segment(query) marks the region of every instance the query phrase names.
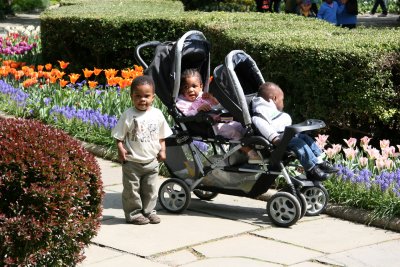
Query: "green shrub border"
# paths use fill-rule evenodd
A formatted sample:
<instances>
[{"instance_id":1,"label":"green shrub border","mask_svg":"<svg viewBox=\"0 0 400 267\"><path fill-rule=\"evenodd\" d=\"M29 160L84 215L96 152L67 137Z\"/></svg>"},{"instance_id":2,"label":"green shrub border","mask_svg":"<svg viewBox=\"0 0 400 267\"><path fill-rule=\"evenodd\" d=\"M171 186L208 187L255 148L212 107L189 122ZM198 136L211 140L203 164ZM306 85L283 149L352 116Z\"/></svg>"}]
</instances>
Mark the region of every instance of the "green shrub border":
<instances>
[{"instance_id":1,"label":"green shrub border","mask_svg":"<svg viewBox=\"0 0 400 267\"><path fill-rule=\"evenodd\" d=\"M73 62L77 69L94 66L104 68L114 67L120 69L137 64L134 60L134 49L138 44L152 40L164 41L177 39L188 30L201 30L212 43L212 68L222 63L227 53L234 49L244 50L254 58L266 79L278 83L286 93L286 110L292 114L295 122L308 118L319 118L325 120L329 126L329 132L340 138L342 133L356 137L372 133L376 139L381 138L391 139L396 143L400 143L400 139L397 134L400 129L400 111L398 107L400 100L400 29L375 29L360 27L351 31L333 26L325 22L287 14L236 13L218 12L184 12L182 3L178 1L152 0L100 0L95 3L85 0L62 1L59 9L45 11L41 16L43 54L45 61L54 62L61 59ZM152 59L147 54L147 60Z\"/></svg>"}]
</instances>

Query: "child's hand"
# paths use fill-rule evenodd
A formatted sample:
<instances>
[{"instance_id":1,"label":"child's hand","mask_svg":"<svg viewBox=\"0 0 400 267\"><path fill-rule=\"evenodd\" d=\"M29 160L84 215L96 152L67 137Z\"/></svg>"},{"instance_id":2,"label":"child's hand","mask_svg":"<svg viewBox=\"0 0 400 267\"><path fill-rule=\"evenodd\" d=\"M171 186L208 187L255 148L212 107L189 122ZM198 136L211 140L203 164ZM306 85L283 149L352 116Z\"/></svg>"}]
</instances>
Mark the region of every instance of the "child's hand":
<instances>
[{"instance_id":1,"label":"child's hand","mask_svg":"<svg viewBox=\"0 0 400 267\"><path fill-rule=\"evenodd\" d=\"M157 160L160 161L165 161L166 157L166 153L165 150L160 150L160 151L157 156Z\"/></svg>"},{"instance_id":2,"label":"child's hand","mask_svg":"<svg viewBox=\"0 0 400 267\"><path fill-rule=\"evenodd\" d=\"M209 104L205 103L206 104L202 104L198 109L198 111L204 111L206 112L211 110L211 106Z\"/></svg>"},{"instance_id":3,"label":"child's hand","mask_svg":"<svg viewBox=\"0 0 400 267\"><path fill-rule=\"evenodd\" d=\"M124 147L122 143L123 142L119 143L117 147L118 149L118 156L121 163L122 161L122 163L126 161L127 160L126 155L127 157L128 152Z\"/></svg>"}]
</instances>

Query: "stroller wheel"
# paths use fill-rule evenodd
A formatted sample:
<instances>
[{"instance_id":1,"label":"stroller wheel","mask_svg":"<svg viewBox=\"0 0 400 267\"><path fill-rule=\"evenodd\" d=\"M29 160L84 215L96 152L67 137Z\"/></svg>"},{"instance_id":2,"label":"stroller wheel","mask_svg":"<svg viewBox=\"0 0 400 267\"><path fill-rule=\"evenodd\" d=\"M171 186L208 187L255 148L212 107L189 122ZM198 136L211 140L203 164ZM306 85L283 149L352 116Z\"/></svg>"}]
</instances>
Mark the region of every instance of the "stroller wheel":
<instances>
[{"instance_id":1,"label":"stroller wheel","mask_svg":"<svg viewBox=\"0 0 400 267\"><path fill-rule=\"evenodd\" d=\"M303 218L307 212L308 204L306 199L304 195L305 194L299 193L297 194L297 198L300 204L301 208L301 212L300 217L299 219Z\"/></svg>"},{"instance_id":2,"label":"stroller wheel","mask_svg":"<svg viewBox=\"0 0 400 267\"><path fill-rule=\"evenodd\" d=\"M199 189L194 189L193 192L199 199L204 200L211 200L215 198L215 197L219 194L214 192L208 191L207 191Z\"/></svg>"},{"instance_id":3,"label":"stroller wheel","mask_svg":"<svg viewBox=\"0 0 400 267\"><path fill-rule=\"evenodd\" d=\"M174 213L180 213L185 210L188 206L190 202L191 198L190 190L186 183L182 180L175 178L170 178L161 184L158 195L159 201L162 207L168 211Z\"/></svg>"},{"instance_id":4,"label":"stroller wheel","mask_svg":"<svg viewBox=\"0 0 400 267\"><path fill-rule=\"evenodd\" d=\"M308 203L307 202L306 198L303 193L296 189L296 197L300 204L301 210L300 218L299 219L303 218L306 214L309 207ZM285 187L279 192L286 192L291 194L291 191L289 187Z\"/></svg>"},{"instance_id":5,"label":"stroller wheel","mask_svg":"<svg viewBox=\"0 0 400 267\"><path fill-rule=\"evenodd\" d=\"M322 213L326 208L327 204L329 200L329 194L325 187L322 184L317 186L307 187L302 188L301 192L303 193L306 199L307 203L307 210L306 215L309 216L316 216Z\"/></svg>"},{"instance_id":6,"label":"stroller wheel","mask_svg":"<svg viewBox=\"0 0 400 267\"><path fill-rule=\"evenodd\" d=\"M283 227L288 227L296 223L299 219L301 215L301 207L299 202L297 198L291 194L286 192L278 192L273 195L270 199L267 204L267 212L268 216L275 225Z\"/></svg>"}]
</instances>

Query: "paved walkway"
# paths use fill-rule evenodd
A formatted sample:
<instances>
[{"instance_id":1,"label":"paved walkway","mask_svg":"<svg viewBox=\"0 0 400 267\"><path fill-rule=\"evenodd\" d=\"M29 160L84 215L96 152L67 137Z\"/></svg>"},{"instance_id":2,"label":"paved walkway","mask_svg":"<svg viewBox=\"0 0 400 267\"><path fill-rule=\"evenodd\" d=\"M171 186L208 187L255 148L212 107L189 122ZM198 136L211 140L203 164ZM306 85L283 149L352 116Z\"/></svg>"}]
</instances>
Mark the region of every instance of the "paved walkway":
<instances>
[{"instance_id":1,"label":"paved walkway","mask_svg":"<svg viewBox=\"0 0 400 267\"><path fill-rule=\"evenodd\" d=\"M180 266L187 267L244 266L248 267L265 266L284 266L309 267L344 266L383 267L398 266L400 261L400 233L392 232L323 215L312 217L304 217L290 228L280 228L273 225L266 214L266 203L263 201L219 194L213 201L203 201L194 196L188 209L181 214L166 213L161 207L157 206L158 213L162 220L160 224L139 226L126 224L122 210L121 198L122 186L121 182L122 178L121 165L97 157L101 169L105 194L102 224L99 232L85 252L87 257L79 267L90 266L102 267L117 266Z\"/></svg>"}]
</instances>

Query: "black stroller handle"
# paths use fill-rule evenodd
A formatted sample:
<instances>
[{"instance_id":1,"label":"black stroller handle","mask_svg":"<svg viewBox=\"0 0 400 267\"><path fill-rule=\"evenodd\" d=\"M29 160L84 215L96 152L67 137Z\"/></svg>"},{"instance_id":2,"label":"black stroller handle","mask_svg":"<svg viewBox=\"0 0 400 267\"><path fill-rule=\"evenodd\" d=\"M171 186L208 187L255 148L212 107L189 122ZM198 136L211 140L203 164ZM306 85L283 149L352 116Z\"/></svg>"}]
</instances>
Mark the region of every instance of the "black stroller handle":
<instances>
[{"instance_id":1,"label":"black stroller handle","mask_svg":"<svg viewBox=\"0 0 400 267\"><path fill-rule=\"evenodd\" d=\"M162 43L158 41L151 41L144 43L137 46L136 45L134 56L137 62L145 69L149 68L148 67L148 64L143 60L140 54L141 50L145 48L153 47L154 48L158 46L158 45Z\"/></svg>"}]
</instances>

